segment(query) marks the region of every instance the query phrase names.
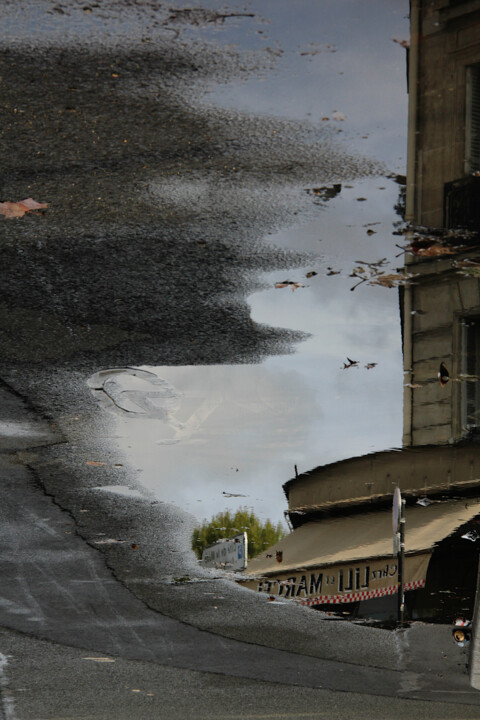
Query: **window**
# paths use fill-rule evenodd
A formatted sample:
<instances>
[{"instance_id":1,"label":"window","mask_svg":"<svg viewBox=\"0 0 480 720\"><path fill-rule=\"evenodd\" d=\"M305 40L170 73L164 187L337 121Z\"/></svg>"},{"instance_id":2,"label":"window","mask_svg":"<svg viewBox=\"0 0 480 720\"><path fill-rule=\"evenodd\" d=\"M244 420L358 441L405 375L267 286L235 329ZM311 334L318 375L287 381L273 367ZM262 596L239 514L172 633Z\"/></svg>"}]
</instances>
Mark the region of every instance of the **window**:
<instances>
[{"instance_id":1,"label":"window","mask_svg":"<svg viewBox=\"0 0 480 720\"><path fill-rule=\"evenodd\" d=\"M463 357L462 368L463 380L462 384L463 388L462 397L463 403L463 429L467 431L480 430L480 317L469 317L463 319Z\"/></svg>"},{"instance_id":2,"label":"window","mask_svg":"<svg viewBox=\"0 0 480 720\"><path fill-rule=\"evenodd\" d=\"M478 64L467 67L466 84L466 117L465 170L466 174L471 174L476 172L480 172L480 64Z\"/></svg>"}]
</instances>

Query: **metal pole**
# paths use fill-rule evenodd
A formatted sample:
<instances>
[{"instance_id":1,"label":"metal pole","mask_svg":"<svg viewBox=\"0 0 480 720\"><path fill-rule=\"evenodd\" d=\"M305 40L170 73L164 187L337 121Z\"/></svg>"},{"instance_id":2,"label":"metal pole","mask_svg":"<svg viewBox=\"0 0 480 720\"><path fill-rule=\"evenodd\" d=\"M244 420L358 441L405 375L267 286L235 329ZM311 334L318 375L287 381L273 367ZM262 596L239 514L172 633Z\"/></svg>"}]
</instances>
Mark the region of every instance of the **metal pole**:
<instances>
[{"instance_id":1,"label":"metal pole","mask_svg":"<svg viewBox=\"0 0 480 720\"><path fill-rule=\"evenodd\" d=\"M398 622L403 625L404 619L405 604L404 583L404 565L405 543L405 500L402 499L400 507L400 525L399 529L400 539L400 545L399 552L397 557L398 561L398 590L397 594L398 610Z\"/></svg>"}]
</instances>

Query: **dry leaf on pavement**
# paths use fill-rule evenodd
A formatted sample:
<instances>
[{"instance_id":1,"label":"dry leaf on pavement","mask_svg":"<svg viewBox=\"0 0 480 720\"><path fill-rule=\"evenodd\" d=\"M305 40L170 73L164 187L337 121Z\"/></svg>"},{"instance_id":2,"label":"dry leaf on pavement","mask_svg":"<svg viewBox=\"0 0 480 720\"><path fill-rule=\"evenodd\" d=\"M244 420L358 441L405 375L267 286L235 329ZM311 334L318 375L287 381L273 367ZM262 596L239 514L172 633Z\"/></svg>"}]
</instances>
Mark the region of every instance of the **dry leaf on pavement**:
<instances>
[{"instance_id":1,"label":"dry leaf on pavement","mask_svg":"<svg viewBox=\"0 0 480 720\"><path fill-rule=\"evenodd\" d=\"M44 209L48 208L48 203L39 203L32 198L28 198L18 202L8 202L10 201L0 202L0 214L9 219L12 218L19 218L24 216L28 212Z\"/></svg>"}]
</instances>

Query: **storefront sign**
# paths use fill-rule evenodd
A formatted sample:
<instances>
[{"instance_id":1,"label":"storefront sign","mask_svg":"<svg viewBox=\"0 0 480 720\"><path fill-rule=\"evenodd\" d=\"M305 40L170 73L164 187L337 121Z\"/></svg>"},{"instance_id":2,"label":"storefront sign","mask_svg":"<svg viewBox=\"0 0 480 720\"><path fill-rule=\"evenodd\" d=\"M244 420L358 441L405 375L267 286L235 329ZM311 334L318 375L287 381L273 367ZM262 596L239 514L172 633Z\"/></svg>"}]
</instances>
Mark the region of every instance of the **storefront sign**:
<instances>
[{"instance_id":1,"label":"storefront sign","mask_svg":"<svg viewBox=\"0 0 480 720\"><path fill-rule=\"evenodd\" d=\"M398 565L396 559L388 557L381 559L371 559L352 564L344 564L288 573L246 581L244 584L251 589L281 597L295 599L309 605L329 603L353 602L393 594L398 590ZM416 589L424 586L431 553L425 553L406 557L405 590Z\"/></svg>"}]
</instances>

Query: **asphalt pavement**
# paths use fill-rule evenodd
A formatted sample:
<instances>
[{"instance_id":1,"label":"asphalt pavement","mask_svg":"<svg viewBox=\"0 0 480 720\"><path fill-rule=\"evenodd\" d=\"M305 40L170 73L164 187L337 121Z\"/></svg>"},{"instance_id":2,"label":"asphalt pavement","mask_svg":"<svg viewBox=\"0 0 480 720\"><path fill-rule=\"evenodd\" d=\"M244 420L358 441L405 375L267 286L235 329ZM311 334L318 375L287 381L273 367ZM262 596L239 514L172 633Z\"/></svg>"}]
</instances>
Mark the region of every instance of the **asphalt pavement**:
<instances>
[{"instance_id":1,"label":"asphalt pavement","mask_svg":"<svg viewBox=\"0 0 480 720\"><path fill-rule=\"evenodd\" d=\"M207 11L189 17L186 35L180 26L186 16L153 2L52 3L39 1L3 3L0 66L4 120L0 129L3 201L31 197L50 204L45 214L1 221L0 386L0 538L0 717L4 720L109 720L191 718L478 718L479 695L469 686L468 651L454 645L449 627L417 624L396 632L340 621L291 603L274 603L236 585L227 575L200 568L189 545L193 516L150 496L112 443L112 421L100 409L86 382L92 374L106 368L139 365L257 362L270 355L289 352L305 334L252 322L247 295L262 286L258 273L301 265L305 255L268 246L263 239L299 214L321 213L304 189L335 181L340 165L346 180L382 173L380 164L342 149L333 131L297 121L214 108L199 101L208 84L242 79L273 66L275 51L240 55L234 47L213 50L207 43L192 43L188 30L221 21ZM107 492L120 484L135 491L133 498Z\"/></svg>"},{"instance_id":2,"label":"asphalt pavement","mask_svg":"<svg viewBox=\"0 0 480 720\"><path fill-rule=\"evenodd\" d=\"M328 620L316 612L288 604L276 606L220 577L199 571L189 579L150 576L147 592L141 590L141 577L149 572L133 527L123 534L106 532L90 536L44 487L27 457L63 446L66 442L49 420L36 416L23 400L4 386L1 391L2 407L9 409L0 466L2 489L1 558L2 589L0 607L3 628L0 635L1 687L4 717L10 718L139 718L195 716L202 717L403 717L413 701L421 717L476 717L480 696L470 688L465 653L454 645L448 628L417 625L397 633ZM109 558L102 549L121 545L130 560ZM175 614L163 598L172 595L180 601ZM121 571L139 575L129 583L117 578ZM110 506L111 524L118 520L118 512ZM157 605L165 604L163 613L151 601L158 590ZM79 513L89 515L89 506L80 508ZM157 508L147 497L141 503Z\"/></svg>"}]
</instances>

